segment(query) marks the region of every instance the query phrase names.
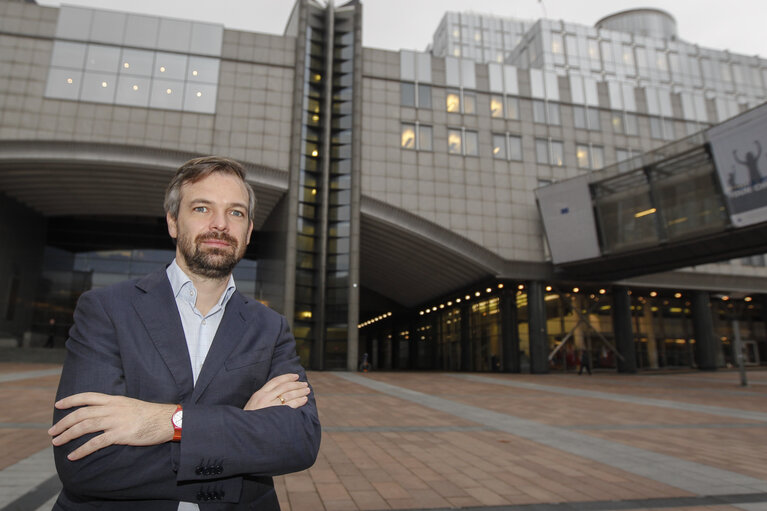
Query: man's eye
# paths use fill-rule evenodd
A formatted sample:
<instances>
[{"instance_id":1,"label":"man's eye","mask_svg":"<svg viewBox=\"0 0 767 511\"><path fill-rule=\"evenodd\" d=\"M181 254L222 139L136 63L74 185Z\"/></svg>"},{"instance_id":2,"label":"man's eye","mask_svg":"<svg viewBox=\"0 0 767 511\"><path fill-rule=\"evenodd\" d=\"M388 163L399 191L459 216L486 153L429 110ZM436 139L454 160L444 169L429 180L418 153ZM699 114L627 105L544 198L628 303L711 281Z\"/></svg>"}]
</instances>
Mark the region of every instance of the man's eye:
<instances>
[{"instance_id":1,"label":"man's eye","mask_svg":"<svg viewBox=\"0 0 767 511\"><path fill-rule=\"evenodd\" d=\"M238 210L232 210L231 214L234 216L243 217L245 216L243 212Z\"/></svg>"},{"instance_id":2,"label":"man's eye","mask_svg":"<svg viewBox=\"0 0 767 511\"><path fill-rule=\"evenodd\" d=\"M202 213L207 212L207 207L203 206L198 206L193 208L193 211Z\"/></svg>"}]
</instances>

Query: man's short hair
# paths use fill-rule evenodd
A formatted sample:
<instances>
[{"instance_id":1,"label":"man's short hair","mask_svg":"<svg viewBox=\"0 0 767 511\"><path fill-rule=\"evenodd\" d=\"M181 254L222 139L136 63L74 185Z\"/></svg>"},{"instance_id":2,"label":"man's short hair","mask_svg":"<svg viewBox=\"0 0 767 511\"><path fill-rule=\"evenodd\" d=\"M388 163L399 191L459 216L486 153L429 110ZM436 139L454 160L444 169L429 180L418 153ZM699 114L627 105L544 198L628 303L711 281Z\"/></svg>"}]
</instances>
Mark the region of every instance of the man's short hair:
<instances>
[{"instance_id":1,"label":"man's short hair","mask_svg":"<svg viewBox=\"0 0 767 511\"><path fill-rule=\"evenodd\" d=\"M246 180L245 171L241 164L234 160L228 158L216 156L206 156L192 159L183 164L176 172L166 190L164 202L165 212L170 214L172 218L177 219L181 200L181 190L183 185L187 183L194 183L214 173L221 173L236 176L241 180L247 191L248 197L248 216L252 223L255 215L256 201L254 190Z\"/></svg>"}]
</instances>

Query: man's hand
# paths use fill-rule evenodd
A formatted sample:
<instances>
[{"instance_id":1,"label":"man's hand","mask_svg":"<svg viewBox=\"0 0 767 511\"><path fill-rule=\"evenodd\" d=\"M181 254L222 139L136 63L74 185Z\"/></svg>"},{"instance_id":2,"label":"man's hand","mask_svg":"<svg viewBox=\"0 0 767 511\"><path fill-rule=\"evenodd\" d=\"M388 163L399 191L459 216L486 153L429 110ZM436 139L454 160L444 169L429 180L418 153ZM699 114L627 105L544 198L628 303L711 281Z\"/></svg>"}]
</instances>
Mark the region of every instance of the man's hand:
<instances>
[{"instance_id":1,"label":"man's hand","mask_svg":"<svg viewBox=\"0 0 767 511\"><path fill-rule=\"evenodd\" d=\"M67 409L75 407L83 407L69 414L50 428L48 432L53 438L52 442L54 446L60 446L87 434L101 432L68 455L69 460L74 461L82 458L100 449L117 444L121 445L144 446L161 444L172 440L173 428L170 419L176 408L176 404L166 404L152 403L125 397L92 392L85 392L66 397L55 403L56 409Z\"/></svg>"},{"instance_id":2,"label":"man's hand","mask_svg":"<svg viewBox=\"0 0 767 511\"><path fill-rule=\"evenodd\" d=\"M308 396L310 389L307 382L298 381L299 375L290 373L278 376L270 380L260 389L253 394L245 405L244 410L256 410L272 406L288 405L292 408L298 408L304 405L308 402Z\"/></svg>"}]
</instances>

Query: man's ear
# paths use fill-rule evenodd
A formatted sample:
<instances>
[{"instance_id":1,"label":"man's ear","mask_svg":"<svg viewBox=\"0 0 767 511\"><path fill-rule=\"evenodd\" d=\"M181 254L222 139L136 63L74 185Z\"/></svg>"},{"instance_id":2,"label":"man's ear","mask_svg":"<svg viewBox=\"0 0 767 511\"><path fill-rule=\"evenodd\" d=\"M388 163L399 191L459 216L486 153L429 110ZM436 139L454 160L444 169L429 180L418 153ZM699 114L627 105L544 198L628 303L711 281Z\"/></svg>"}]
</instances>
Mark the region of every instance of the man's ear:
<instances>
[{"instance_id":1,"label":"man's ear","mask_svg":"<svg viewBox=\"0 0 767 511\"><path fill-rule=\"evenodd\" d=\"M169 211L166 215L166 220L169 234L172 238L176 239L178 234L177 225L177 221L172 216Z\"/></svg>"},{"instance_id":2,"label":"man's ear","mask_svg":"<svg viewBox=\"0 0 767 511\"><path fill-rule=\"evenodd\" d=\"M246 241L246 245L248 245L249 244L252 237L252 234L254 225L252 221L249 221L249 225L247 237Z\"/></svg>"}]
</instances>

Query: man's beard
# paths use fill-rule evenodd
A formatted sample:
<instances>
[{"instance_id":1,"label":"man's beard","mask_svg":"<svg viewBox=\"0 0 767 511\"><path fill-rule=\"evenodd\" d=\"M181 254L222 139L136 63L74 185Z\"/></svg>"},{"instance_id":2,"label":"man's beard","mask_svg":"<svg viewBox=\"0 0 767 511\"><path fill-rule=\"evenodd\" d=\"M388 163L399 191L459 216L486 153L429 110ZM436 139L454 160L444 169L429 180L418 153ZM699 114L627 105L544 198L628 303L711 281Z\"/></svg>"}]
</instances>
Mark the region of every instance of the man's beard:
<instances>
[{"instance_id":1,"label":"man's beard","mask_svg":"<svg viewBox=\"0 0 767 511\"><path fill-rule=\"evenodd\" d=\"M239 244L235 238L226 233L210 232L196 236L193 243L187 235L179 235L177 243L179 250L185 261L189 271L197 275L215 279L220 279L228 276L243 256L239 251ZM206 249L202 249L202 242L212 239L226 241L231 246L224 248L210 247Z\"/></svg>"}]
</instances>

